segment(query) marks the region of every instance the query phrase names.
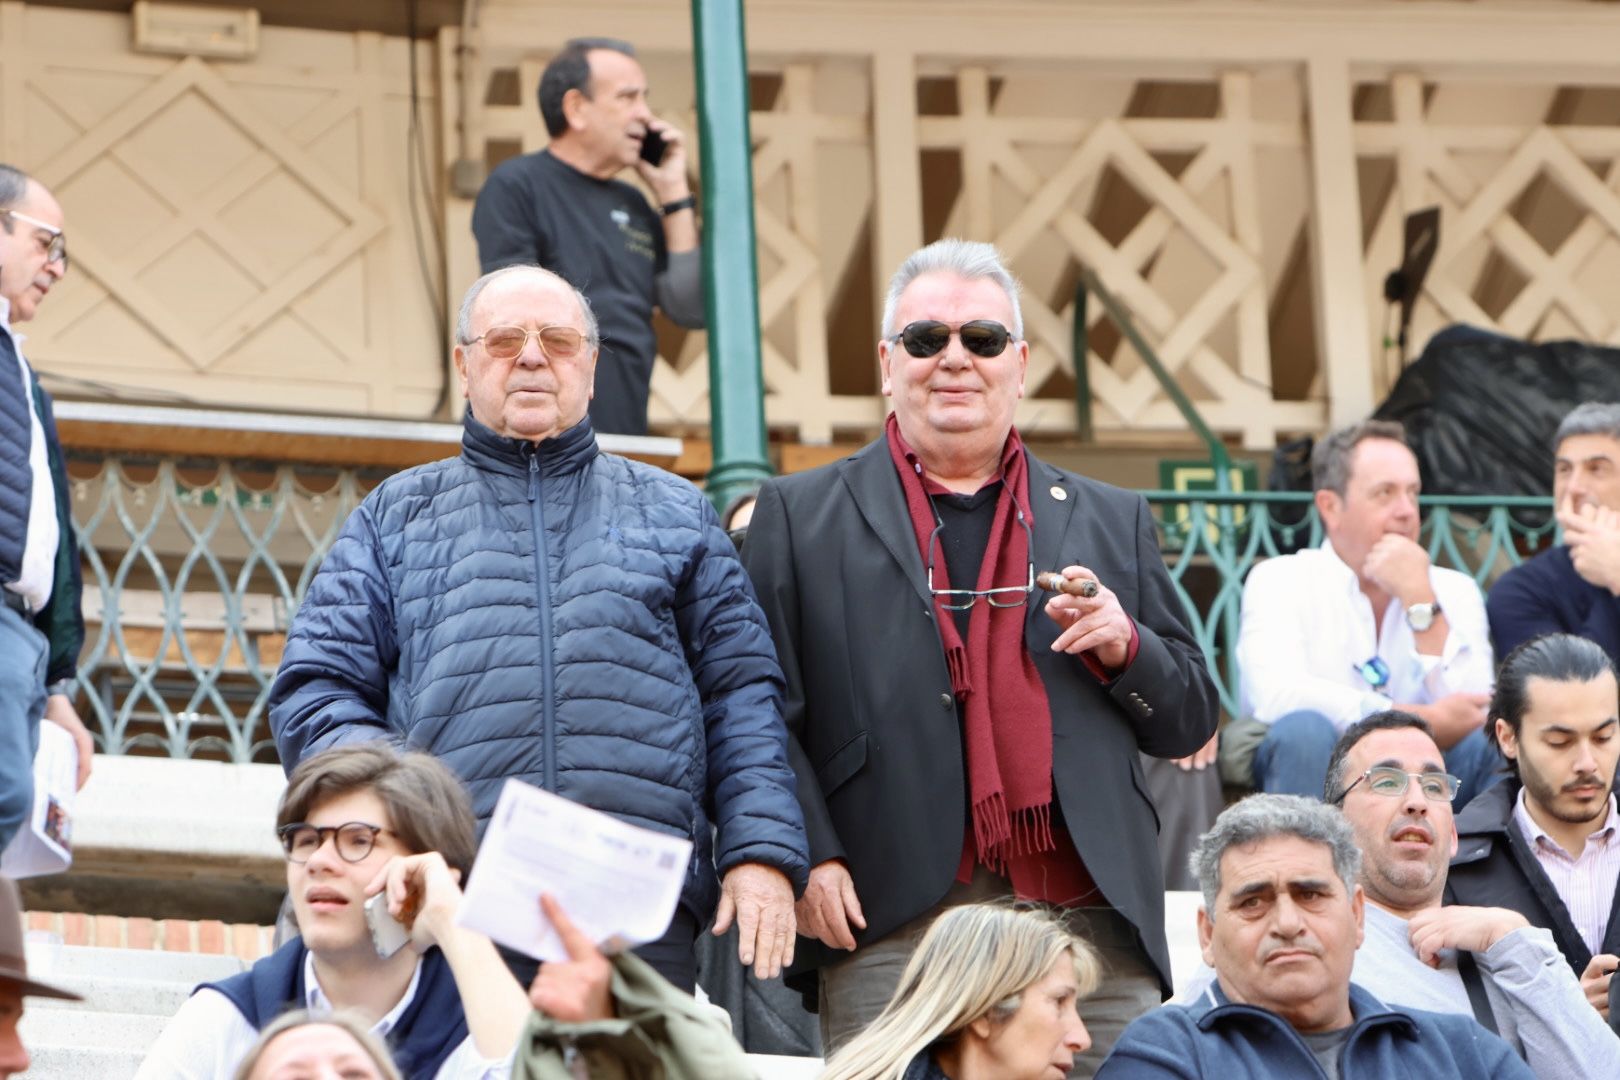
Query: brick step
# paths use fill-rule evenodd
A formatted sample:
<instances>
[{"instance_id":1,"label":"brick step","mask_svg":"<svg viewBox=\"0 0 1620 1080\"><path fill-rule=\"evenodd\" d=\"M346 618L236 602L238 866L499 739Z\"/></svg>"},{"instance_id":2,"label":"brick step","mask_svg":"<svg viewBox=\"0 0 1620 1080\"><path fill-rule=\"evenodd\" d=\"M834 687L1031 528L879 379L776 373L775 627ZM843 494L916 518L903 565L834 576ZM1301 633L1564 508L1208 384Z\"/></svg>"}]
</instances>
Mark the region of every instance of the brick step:
<instances>
[{"instance_id":1,"label":"brick step","mask_svg":"<svg viewBox=\"0 0 1620 1080\"><path fill-rule=\"evenodd\" d=\"M273 927L248 924L229 924L216 920L153 919L147 918L34 910L26 915L26 924L28 931L52 935L68 946L87 946L116 949L235 955L248 964L272 952Z\"/></svg>"}]
</instances>

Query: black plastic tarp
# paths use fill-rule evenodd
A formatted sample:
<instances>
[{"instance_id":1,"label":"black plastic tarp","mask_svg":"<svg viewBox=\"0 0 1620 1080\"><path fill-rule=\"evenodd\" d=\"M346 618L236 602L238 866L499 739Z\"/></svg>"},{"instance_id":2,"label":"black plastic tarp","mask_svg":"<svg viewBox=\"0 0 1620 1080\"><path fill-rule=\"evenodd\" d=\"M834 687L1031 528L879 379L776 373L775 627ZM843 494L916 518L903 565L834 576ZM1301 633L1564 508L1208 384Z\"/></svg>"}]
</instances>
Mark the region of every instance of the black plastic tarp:
<instances>
[{"instance_id":1,"label":"black plastic tarp","mask_svg":"<svg viewBox=\"0 0 1620 1080\"><path fill-rule=\"evenodd\" d=\"M1434 335L1419 358L1404 370L1386 401L1373 413L1377 418L1401 421L1419 463L1425 493L1467 495L1548 495L1552 484L1552 438L1561 419L1578 404L1590 401L1620 402L1620 350L1572 340L1534 344L1458 324Z\"/></svg>"},{"instance_id":2,"label":"black plastic tarp","mask_svg":"<svg viewBox=\"0 0 1620 1080\"><path fill-rule=\"evenodd\" d=\"M1552 485L1552 438L1561 419L1577 405L1589 401L1620 402L1620 350L1572 340L1535 344L1457 324L1434 335L1420 356L1403 371L1385 402L1373 414L1376 418L1401 421L1419 462L1424 493L1460 495L1550 495ZM1268 487L1274 490L1310 490L1307 439L1279 447Z\"/></svg>"}]
</instances>

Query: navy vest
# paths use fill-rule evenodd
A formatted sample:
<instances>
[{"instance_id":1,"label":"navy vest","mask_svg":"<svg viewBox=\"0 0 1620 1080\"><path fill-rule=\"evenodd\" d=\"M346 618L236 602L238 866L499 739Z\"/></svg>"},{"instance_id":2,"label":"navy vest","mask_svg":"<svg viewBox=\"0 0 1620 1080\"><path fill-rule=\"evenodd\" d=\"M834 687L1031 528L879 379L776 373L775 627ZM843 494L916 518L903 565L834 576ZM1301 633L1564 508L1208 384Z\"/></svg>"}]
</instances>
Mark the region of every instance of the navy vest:
<instances>
[{"instance_id":1,"label":"navy vest","mask_svg":"<svg viewBox=\"0 0 1620 1080\"><path fill-rule=\"evenodd\" d=\"M395 1063L407 1080L432 1080L443 1063L469 1035L461 999L451 970L441 951L435 947L424 953L416 993L386 1038ZM306 998L304 979L306 950L300 937L294 937L271 955L255 963L249 970L216 983L204 983L196 989L210 988L226 996L257 1031L291 1008L303 1008Z\"/></svg>"},{"instance_id":2,"label":"navy vest","mask_svg":"<svg viewBox=\"0 0 1620 1080\"><path fill-rule=\"evenodd\" d=\"M33 475L29 460L32 417L19 357L9 335L0 330L0 586L20 579L32 493Z\"/></svg>"}]
</instances>

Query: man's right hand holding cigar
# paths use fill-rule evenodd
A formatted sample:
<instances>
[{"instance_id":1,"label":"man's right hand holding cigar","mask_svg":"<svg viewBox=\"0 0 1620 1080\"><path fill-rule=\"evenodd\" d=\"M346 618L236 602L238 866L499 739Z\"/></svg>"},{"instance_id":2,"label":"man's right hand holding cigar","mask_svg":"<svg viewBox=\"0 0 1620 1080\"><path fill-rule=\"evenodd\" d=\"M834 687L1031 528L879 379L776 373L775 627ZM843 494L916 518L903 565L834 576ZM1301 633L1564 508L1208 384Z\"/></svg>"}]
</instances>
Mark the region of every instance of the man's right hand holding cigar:
<instances>
[{"instance_id":1,"label":"man's right hand holding cigar","mask_svg":"<svg viewBox=\"0 0 1620 1080\"><path fill-rule=\"evenodd\" d=\"M1085 567L1070 564L1060 572L1065 587L1046 602L1044 611L1060 628L1061 632L1051 646L1052 650L1078 656L1089 652L1110 673L1117 674L1126 666L1132 642L1136 635L1134 624L1121 607L1115 594L1099 581L1094 573ZM1084 581L1096 582L1096 595L1089 597L1068 592L1069 584L1077 585Z\"/></svg>"}]
</instances>

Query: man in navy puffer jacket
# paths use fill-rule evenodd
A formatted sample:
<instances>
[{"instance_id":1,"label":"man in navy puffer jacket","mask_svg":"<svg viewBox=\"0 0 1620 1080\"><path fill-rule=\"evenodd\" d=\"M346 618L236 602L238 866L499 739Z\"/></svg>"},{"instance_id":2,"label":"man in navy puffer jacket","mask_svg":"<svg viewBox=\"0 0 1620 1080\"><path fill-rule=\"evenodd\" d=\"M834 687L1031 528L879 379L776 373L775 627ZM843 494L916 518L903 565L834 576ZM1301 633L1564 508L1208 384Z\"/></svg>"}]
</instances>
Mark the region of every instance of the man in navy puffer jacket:
<instances>
[{"instance_id":1,"label":"man in navy puffer jacket","mask_svg":"<svg viewBox=\"0 0 1620 1080\"><path fill-rule=\"evenodd\" d=\"M586 299L559 277L536 267L508 267L478 279L461 305L454 359L468 405L461 456L403 471L384 482L354 511L312 582L296 617L270 697L270 722L285 768L328 746L385 738L438 755L467 783L482 827L506 778L518 778L637 825L691 838L696 846L681 904L664 939L638 950L661 974L690 991L694 982L693 940L718 905L716 932L739 923L741 961L770 978L793 956L793 897L804 889L808 855L781 716L782 678L767 626L730 541L700 491L664 470L600 452L586 415L599 339Z\"/></svg>"}]
</instances>

